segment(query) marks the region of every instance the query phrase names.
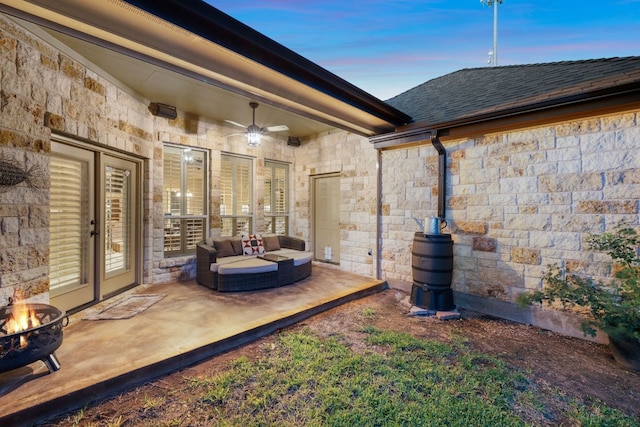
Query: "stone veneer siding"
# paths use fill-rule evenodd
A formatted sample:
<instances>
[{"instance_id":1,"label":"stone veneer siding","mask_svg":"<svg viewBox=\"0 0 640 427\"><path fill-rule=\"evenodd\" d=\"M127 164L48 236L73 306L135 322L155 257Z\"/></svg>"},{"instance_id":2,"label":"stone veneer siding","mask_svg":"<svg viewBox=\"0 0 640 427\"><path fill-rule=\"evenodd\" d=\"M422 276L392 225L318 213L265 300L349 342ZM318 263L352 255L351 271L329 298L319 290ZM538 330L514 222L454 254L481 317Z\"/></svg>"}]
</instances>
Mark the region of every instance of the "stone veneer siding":
<instances>
[{"instance_id":1,"label":"stone veneer siding","mask_svg":"<svg viewBox=\"0 0 640 427\"><path fill-rule=\"evenodd\" d=\"M249 149L243 139L226 137L232 130L205 118L194 118L181 112L176 120L154 117L148 110L149 100L142 99L130 89L93 69L89 63L73 52L60 51L47 42L47 35L34 34L22 28L0 13L0 161L15 162L25 169L33 169L33 188L24 183L9 187L0 187L0 306L6 305L9 297L47 302L49 285L49 187L51 140L57 133L82 141L89 149L93 145L110 149L134 156L143 161L142 180L142 283L158 283L195 278L195 256L163 258L163 210L162 206L163 146L164 142L208 149L210 154L210 235L219 235L219 173L221 152L234 153L253 158L256 183L254 191L256 203L256 231L265 225L261 210L265 158L293 164L295 150L284 143L265 141L259 149Z\"/></svg>"},{"instance_id":2,"label":"stone veneer siding","mask_svg":"<svg viewBox=\"0 0 640 427\"><path fill-rule=\"evenodd\" d=\"M336 130L319 135L304 143L297 150L294 183L296 205L294 209L296 229L299 236L308 242L312 242L312 183L314 178L329 174L338 174L340 178L340 269L370 277L375 276L375 253L377 206L377 153L367 139L344 131Z\"/></svg>"},{"instance_id":3,"label":"stone veneer siding","mask_svg":"<svg viewBox=\"0 0 640 427\"><path fill-rule=\"evenodd\" d=\"M614 115L595 117L467 139L443 141L447 152L446 218L449 225L445 232L451 233L454 241L454 272L451 288L461 296L462 305L497 316L528 322L582 338L575 320L538 310L529 312L516 308L514 302L517 294L541 287L541 278L548 265L557 264L573 271L605 280L612 275L606 254L587 251L586 236L609 231L623 221L639 226L640 172L640 111ZM411 217L437 216L437 152L429 145L382 153L383 189L382 269L384 277L391 283L409 290L412 282L411 253L413 234L418 229Z\"/></svg>"},{"instance_id":4,"label":"stone veneer siding","mask_svg":"<svg viewBox=\"0 0 640 427\"><path fill-rule=\"evenodd\" d=\"M587 234L609 231L621 221L639 225L640 173L640 110L614 115L594 117L466 139L443 141L447 154L446 233L451 233L454 241L454 271L452 287L461 298L462 304L496 316L518 319L582 337L574 320L519 313L513 302L519 293L541 287L541 276L549 263L563 265L575 272L593 275L597 279L606 279L611 273L607 255L586 251ZM312 239L310 215L310 183L313 176L336 172L341 174L341 268L368 276L376 275L376 173L377 153L367 139L337 131L317 138L302 146L296 157L296 212L299 230L306 230L303 237ZM381 151L381 277L394 287L410 291L412 283L411 255L414 233L420 229L414 220L437 215L438 183L438 155L429 141L419 146ZM367 254L373 248L373 258Z\"/></svg>"},{"instance_id":5,"label":"stone veneer siding","mask_svg":"<svg viewBox=\"0 0 640 427\"><path fill-rule=\"evenodd\" d=\"M447 154L446 216L454 242L454 268L453 287L456 291L512 302L519 292L539 287L542 274L548 264L568 265L572 271L604 278L610 274L605 255L585 251L587 234L609 231L621 221L639 225L640 173L640 136L639 111L624 114L593 118L463 140L444 141ZM417 228L411 217L437 216L437 154L431 145L383 152L383 206L386 213L383 218L383 270L387 279L411 282L411 241Z\"/></svg>"}]
</instances>

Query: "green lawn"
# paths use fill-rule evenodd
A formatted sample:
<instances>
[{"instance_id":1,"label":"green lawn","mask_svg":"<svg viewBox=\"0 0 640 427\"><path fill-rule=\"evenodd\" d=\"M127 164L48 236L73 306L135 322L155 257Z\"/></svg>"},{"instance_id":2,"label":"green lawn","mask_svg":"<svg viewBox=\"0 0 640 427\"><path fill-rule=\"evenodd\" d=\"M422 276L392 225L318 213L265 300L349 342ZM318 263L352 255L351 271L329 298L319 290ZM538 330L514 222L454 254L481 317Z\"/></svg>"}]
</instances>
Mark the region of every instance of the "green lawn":
<instances>
[{"instance_id":1,"label":"green lawn","mask_svg":"<svg viewBox=\"0 0 640 427\"><path fill-rule=\"evenodd\" d=\"M639 425L639 421L600 404L586 407L550 390L540 390L525 373L514 371L497 358L470 351L460 339L447 343L418 339L406 334L365 327L366 345L354 350L340 335L321 339L308 330L283 333L265 356L252 363L244 358L237 360L223 373L211 378L190 378L186 380L191 389L198 418L214 425L227 426L497 426L538 425L629 426Z\"/></svg>"},{"instance_id":2,"label":"green lawn","mask_svg":"<svg viewBox=\"0 0 640 427\"><path fill-rule=\"evenodd\" d=\"M166 382L161 379L109 399L102 404L67 415L59 425L123 427L128 426L276 426L280 427L347 426L472 426L640 426L640 421L589 397L579 400L569 397L553 385L535 380L533 374L508 365L497 357L472 351L470 342L459 336L448 337L447 342L417 338L412 335L369 326L377 316L374 309L364 308L345 334L334 332L320 334L307 327L294 328L275 334L258 347L259 356L226 359L207 374L176 375Z\"/></svg>"}]
</instances>

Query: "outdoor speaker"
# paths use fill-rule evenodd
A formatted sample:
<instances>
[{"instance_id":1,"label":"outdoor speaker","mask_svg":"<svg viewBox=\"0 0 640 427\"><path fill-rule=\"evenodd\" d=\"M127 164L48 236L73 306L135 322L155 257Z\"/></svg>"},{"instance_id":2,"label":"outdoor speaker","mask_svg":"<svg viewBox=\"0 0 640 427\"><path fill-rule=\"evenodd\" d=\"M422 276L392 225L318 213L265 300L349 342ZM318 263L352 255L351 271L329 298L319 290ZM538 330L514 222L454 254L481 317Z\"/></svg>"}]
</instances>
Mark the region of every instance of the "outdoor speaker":
<instances>
[{"instance_id":1,"label":"outdoor speaker","mask_svg":"<svg viewBox=\"0 0 640 427\"><path fill-rule=\"evenodd\" d=\"M287 145L290 146L299 147L301 144L300 139L297 137L288 136Z\"/></svg>"},{"instance_id":2,"label":"outdoor speaker","mask_svg":"<svg viewBox=\"0 0 640 427\"><path fill-rule=\"evenodd\" d=\"M151 102L149 106L149 110L153 115L170 119L175 119L177 116L177 111L175 106L159 103L155 103Z\"/></svg>"}]
</instances>

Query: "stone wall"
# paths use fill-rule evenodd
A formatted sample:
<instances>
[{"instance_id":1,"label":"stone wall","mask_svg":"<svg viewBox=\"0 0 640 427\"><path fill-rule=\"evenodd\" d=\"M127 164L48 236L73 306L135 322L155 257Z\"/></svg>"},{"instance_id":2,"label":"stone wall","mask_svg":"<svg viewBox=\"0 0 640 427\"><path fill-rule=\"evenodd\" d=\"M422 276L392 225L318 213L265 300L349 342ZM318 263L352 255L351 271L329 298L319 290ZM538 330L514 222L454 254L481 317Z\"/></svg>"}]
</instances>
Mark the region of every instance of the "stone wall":
<instances>
[{"instance_id":1,"label":"stone wall","mask_svg":"<svg viewBox=\"0 0 640 427\"><path fill-rule=\"evenodd\" d=\"M548 264L566 265L573 271L603 278L610 274L606 255L586 251L585 239L589 233L599 233L610 230L622 220L639 225L640 173L640 112L598 117L466 139L443 141L447 152L446 232L454 239L454 271L452 287L457 294L470 296L459 300L495 315L541 323L519 312L513 303L517 294L541 286L541 277ZM313 177L336 172L341 175L341 269L369 276L376 276L376 207L377 199L376 172L377 152L366 139L339 130L308 140L297 150L294 187L296 194L296 231L309 242L313 239L311 216L311 182ZM429 141L423 145L381 152L381 276L392 286L410 291L412 282L411 254L414 234L419 228L415 220L437 215L438 183L438 154ZM367 254L369 249L374 249L371 258ZM566 321L555 319L557 325Z\"/></svg>"},{"instance_id":2,"label":"stone wall","mask_svg":"<svg viewBox=\"0 0 640 427\"><path fill-rule=\"evenodd\" d=\"M319 135L303 143L296 151L296 161L294 181L295 197L295 228L297 235L308 242L312 242L312 180L316 177L328 174L340 174L340 269L371 277L375 276L375 264L377 196L377 153L367 139L344 131L336 130Z\"/></svg>"},{"instance_id":3,"label":"stone wall","mask_svg":"<svg viewBox=\"0 0 640 427\"><path fill-rule=\"evenodd\" d=\"M603 278L610 274L606 255L587 251L586 240L587 234L608 231L623 220L639 226L640 172L640 111L592 118L468 139L443 141L447 152L446 216L454 243L454 266L453 287L455 291L480 298L512 303L518 294L541 286L541 277L548 264L565 265L575 272ZM419 229L411 217L437 216L437 153L430 145L382 152L383 185L383 243L382 264L384 277L391 283L409 288L412 281L411 266L411 245L414 232Z\"/></svg>"},{"instance_id":4,"label":"stone wall","mask_svg":"<svg viewBox=\"0 0 640 427\"><path fill-rule=\"evenodd\" d=\"M163 211L162 206L163 146L164 142L210 149L210 234L219 236L219 176L220 156L222 152L242 154L255 159L256 184L255 189L257 231L265 223L260 208L263 204L262 191L265 159L294 163L294 149L281 141L265 141L259 149L249 149L242 138L227 138L233 131L216 122L180 112L178 118L171 120L152 116L148 109L149 100L144 99L111 77L103 75L74 52L55 49L45 33L35 34L22 28L0 13L0 306L6 305L9 297L47 302L49 286L49 158L52 135L61 135L80 141L89 148L93 145L134 156L143 161L142 206L142 283L156 283L195 278L195 256L163 258ZM14 185L2 185L8 178L7 168L29 178Z\"/></svg>"},{"instance_id":5,"label":"stone wall","mask_svg":"<svg viewBox=\"0 0 640 427\"><path fill-rule=\"evenodd\" d=\"M59 51L46 41L46 35L37 35L25 30L4 15L0 16L0 158L4 162L0 172L6 179L7 163L28 172L28 179L15 186L2 187L0 195L0 305L6 304L8 297L48 301L49 231L49 187L51 140L53 134L70 136L91 146L107 147L146 159L151 158L154 152L153 123L144 103L83 64L83 60L71 52ZM149 207L149 193L145 191L143 205ZM145 189L150 186L146 170ZM149 225L153 222L145 215L145 224ZM145 229L145 236L151 235L150 229Z\"/></svg>"}]
</instances>

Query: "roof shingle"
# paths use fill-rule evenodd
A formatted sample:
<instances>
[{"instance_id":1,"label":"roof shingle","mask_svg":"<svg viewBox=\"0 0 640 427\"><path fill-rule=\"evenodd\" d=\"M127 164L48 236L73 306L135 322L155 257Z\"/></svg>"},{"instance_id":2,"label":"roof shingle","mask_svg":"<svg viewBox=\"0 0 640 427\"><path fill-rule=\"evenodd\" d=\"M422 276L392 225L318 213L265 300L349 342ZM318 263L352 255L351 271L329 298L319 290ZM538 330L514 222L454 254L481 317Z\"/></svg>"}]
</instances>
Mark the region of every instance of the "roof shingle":
<instances>
[{"instance_id":1,"label":"roof shingle","mask_svg":"<svg viewBox=\"0 0 640 427\"><path fill-rule=\"evenodd\" d=\"M640 83L640 56L535 64L477 68L460 70L426 82L386 101L387 103L411 116L415 122L423 122L428 126L436 128L439 124L447 123L477 116L531 106L542 103L560 103L569 98L584 96L594 92L634 84Z\"/></svg>"}]
</instances>

